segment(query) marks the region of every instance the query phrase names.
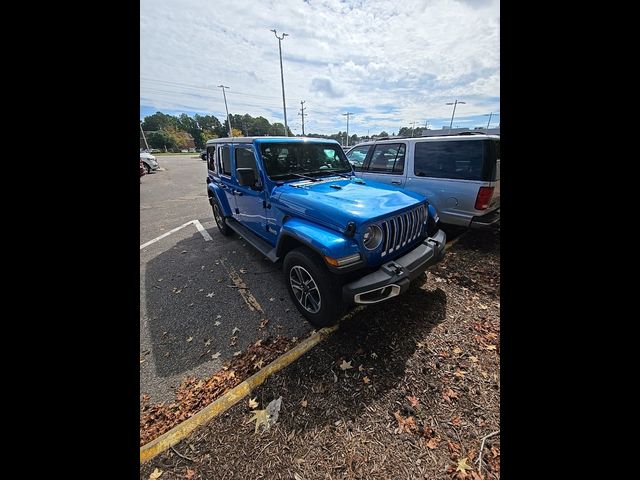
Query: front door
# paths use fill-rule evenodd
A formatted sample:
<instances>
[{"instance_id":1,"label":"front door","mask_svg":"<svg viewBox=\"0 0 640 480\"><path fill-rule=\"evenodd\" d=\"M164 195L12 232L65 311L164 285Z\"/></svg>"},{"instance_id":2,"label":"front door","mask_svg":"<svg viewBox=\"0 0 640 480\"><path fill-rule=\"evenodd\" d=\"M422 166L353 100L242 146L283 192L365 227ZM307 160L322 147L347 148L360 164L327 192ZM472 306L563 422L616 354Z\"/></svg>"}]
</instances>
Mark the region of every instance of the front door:
<instances>
[{"instance_id":1,"label":"front door","mask_svg":"<svg viewBox=\"0 0 640 480\"><path fill-rule=\"evenodd\" d=\"M365 179L369 179L401 187L405 186L406 172L404 167L406 154L406 147L405 143L391 143L389 144L374 144L373 151L368 153L368 159L365 163L361 176Z\"/></svg>"},{"instance_id":2,"label":"front door","mask_svg":"<svg viewBox=\"0 0 640 480\"><path fill-rule=\"evenodd\" d=\"M255 151L250 143L246 145L234 145L234 151L235 167L233 173L235 201L237 209L235 218L245 226L261 237L273 243L270 239L271 236L267 229L267 218L265 204L264 180L260 171L257 166ZM239 186L236 176L235 168L253 168L256 181L255 186Z\"/></svg>"}]
</instances>

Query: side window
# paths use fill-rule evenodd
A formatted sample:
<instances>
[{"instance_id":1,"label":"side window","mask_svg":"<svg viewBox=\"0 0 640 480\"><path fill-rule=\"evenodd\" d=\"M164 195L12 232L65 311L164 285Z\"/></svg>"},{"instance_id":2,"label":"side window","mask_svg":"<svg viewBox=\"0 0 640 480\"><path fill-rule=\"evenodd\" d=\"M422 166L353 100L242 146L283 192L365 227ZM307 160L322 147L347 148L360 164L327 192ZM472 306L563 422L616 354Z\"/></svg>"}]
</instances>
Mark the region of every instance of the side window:
<instances>
[{"instance_id":1,"label":"side window","mask_svg":"<svg viewBox=\"0 0 640 480\"><path fill-rule=\"evenodd\" d=\"M419 176L471 180L482 180L485 154L485 141L442 141L440 142L419 142L415 144L414 165L414 175Z\"/></svg>"},{"instance_id":2,"label":"side window","mask_svg":"<svg viewBox=\"0 0 640 480\"><path fill-rule=\"evenodd\" d=\"M404 170L405 146L402 142L398 144L380 144L375 146L371 158L367 167L367 171L391 174L402 174Z\"/></svg>"},{"instance_id":3,"label":"side window","mask_svg":"<svg viewBox=\"0 0 640 480\"><path fill-rule=\"evenodd\" d=\"M255 156L252 149L240 147L241 148L236 147L235 152L236 168L249 168L253 169L255 178L256 180L260 178L257 168Z\"/></svg>"},{"instance_id":4,"label":"side window","mask_svg":"<svg viewBox=\"0 0 640 480\"><path fill-rule=\"evenodd\" d=\"M220 172L225 175L230 176L231 174L230 157L229 146L222 146L218 148L218 152Z\"/></svg>"},{"instance_id":5,"label":"side window","mask_svg":"<svg viewBox=\"0 0 640 480\"><path fill-rule=\"evenodd\" d=\"M216 158L215 154L216 150L215 144L214 146L211 146L207 147L207 158L208 166L209 170L216 171L215 164L216 166Z\"/></svg>"},{"instance_id":6,"label":"side window","mask_svg":"<svg viewBox=\"0 0 640 480\"><path fill-rule=\"evenodd\" d=\"M360 147L354 147L346 154L347 158L352 165L355 170L360 171L363 169L364 162L367 154L371 146L362 146Z\"/></svg>"}]
</instances>

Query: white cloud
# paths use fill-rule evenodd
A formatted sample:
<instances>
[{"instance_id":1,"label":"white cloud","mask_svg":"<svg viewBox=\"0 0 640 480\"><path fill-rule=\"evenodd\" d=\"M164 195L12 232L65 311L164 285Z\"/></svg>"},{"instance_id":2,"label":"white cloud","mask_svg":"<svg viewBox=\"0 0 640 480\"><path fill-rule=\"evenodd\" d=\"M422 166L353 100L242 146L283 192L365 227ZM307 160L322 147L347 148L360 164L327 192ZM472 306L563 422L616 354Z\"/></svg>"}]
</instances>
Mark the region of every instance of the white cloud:
<instances>
[{"instance_id":1,"label":"white cloud","mask_svg":"<svg viewBox=\"0 0 640 480\"><path fill-rule=\"evenodd\" d=\"M456 119L499 110L499 0L408 0L401 4L395 0L342 2L337 0L299 0L212 2L204 0L141 0L141 104L164 110L171 109L212 113L221 118L225 117L222 93L217 85L228 85L227 98L231 113L262 115L272 121L282 121L282 103L278 43L270 29L290 34L282 41L284 77L289 127L299 124L300 100L306 100L308 132L332 133L345 127L345 119L341 114L348 110L357 113L350 119L350 131L362 134L368 130L395 130L414 121L433 125L448 124L452 108L444 104L457 99L467 101L456 110Z\"/></svg>"}]
</instances>

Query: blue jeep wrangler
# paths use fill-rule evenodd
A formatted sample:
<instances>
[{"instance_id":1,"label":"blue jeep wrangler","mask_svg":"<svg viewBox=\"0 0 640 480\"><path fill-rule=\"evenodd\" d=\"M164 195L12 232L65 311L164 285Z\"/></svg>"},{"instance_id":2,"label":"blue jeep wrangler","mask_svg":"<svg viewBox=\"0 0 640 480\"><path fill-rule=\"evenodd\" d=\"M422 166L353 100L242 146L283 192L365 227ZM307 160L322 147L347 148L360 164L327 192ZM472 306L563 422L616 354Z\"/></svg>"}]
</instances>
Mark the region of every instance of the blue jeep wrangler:
<instances>
[{"instance_id":1,"label":"blue jeep wrangler","mask_svg":"<svg viewBox=\"0 0 640 480\"><path fill-rule=\"evenodd\" d=\"M436 211L423 196L389 185L356 177L340 145L334 140L293 137L214 138L207 142L207 192L217 226L223 235L230 235L235 231L273 262L282 260L286 284L292 299L299 311L316 327L326 326L338 320L350 305L376 303L406 292L411 281L422 275L425 269L443 259L446 236L439 228Z\"/></svg>"}]
</instances>

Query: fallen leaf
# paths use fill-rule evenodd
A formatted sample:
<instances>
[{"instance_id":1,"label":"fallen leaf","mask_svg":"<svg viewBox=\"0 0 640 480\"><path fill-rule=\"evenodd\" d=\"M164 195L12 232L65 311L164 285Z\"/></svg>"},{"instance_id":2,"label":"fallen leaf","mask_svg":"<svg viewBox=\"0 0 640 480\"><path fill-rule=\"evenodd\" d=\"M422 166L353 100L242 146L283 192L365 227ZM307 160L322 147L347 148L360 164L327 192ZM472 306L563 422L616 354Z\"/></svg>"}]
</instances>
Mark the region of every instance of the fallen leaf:
<instances>
[{"instance_id":1,"label":"fallen leaf","mask_svg":"<svg viewBox=\"0 0 640 480\"><path fill-rule=\"evenodd\" d=\"M257 397L254 397L252 400L250 397L249 402L249 406L252 410L253 409L257 408L259 404L258 403L256 400Z\"/></svg>"},{"instance_id":2,"label":"fallen leaf","mask_svg":"<svg viewBox=\"0 0 640 480\"><path fill-rule=\"evenodd\" d=\"M262 339L260 339L254 343L254 346L258 347L259 346L262 344Z\"/></svg>"},{"instance_id":3,"label":"fallen leaf","mask_svg":"<svg viewBox=\"0 0 640 480\"><path fill-rule=\"evenodd\" d=\"M230 340L229 346L235 346L237 341L237 337L236 336L232 336Z\"/></svg>"},{"instance_id":4,"label":"fallen leaf","mask_svg":"<svg viewBox=\"0 0 640 480\"><path fill-rule=\"evenodd\" d=\"M196 472L192 469L186 468L185 475L184 479L185 478L188 480L192 479Z\"/></svg>"},{"instance_id":5,"label":"fallen leaf","mask_svg":"<svg viewBox=\"0 0 640 480\"><path fill-rule=\"evenodd\" d=\"M269 299L270 303L271 302L275 301L275 299L276 298L272 297L270 298Z\"/></svg>"},{"instance_id":6,"label":"fallen leaf","mask_svg":"<svg viewBox=\"0 0 640 480\"><path fill-rule=\"evenodd\" d=\"M238 356L242 354L242 351L237 351L233 353L234 358L236 356Z\"/></svg>"},{"instance_id":7,"label":"fallen leaf","mask_svg":"<svg viewBox=\"0 0 640 480\"><path fill-rule=\"evenodd\" d=\"M420 341L416 343L416 346L419 348L423 348L427 345L426 344Z\"/></svg>"},{"instance_id":8,"label":"fallen leaf","mask_svg":"<svg viewBox=\"0 0 640 480\"><path fill-rule=\"evenodd\" d=\"M484 310L488 309L488 306L485 305L481 303L478 304L479 309Z\"/></svg>"},{"instance_id":9,"label":"fallen leaf","mask_svg":"<svg viewBox=\"0 0 640 480\"><path fill-rule=\"evenodd\" d=\"M454 375L455 376L459 378L464 378L464 376L466 372L461 370L460 368L456 368L456 372L455 370Z\"/></svg>"},{"instance_id":10,"label":"fallen leaf","mask_svg":"<svg viewBox=\"0 0 640 480\"><path fill-rule=\"evenodd\" d=\"M360 372L364 371L364 369L361 363L358 368L359 372Z\"/></svg>"},{"instance_id":11,"label":"fallen leaf","mask_svg":"<svg viewBox=\"0 0 640 480\"><path fill-rule=\"evenodd\" d=\"M262 410L254 410L253 415L247 423L249 423L254 420L256 421L255 429L254 433L257 434L260 425L264 425L265 429L269 429L269 422L268 413L266 409Z\"/></svg>"},{"instance_id":12,"label":"fallen leaf","mask_svg":"<svg viewBox=\"0 0 640 480\"><path fill-rule=\"evenodd\" d=\"M399 411L395 411L394 416L398 423L398 427L396 428L395 433L400 433L405 432L409 433L413 430L417 430L417 426L413 417L413 416L406 418L402 417Z\"/></svg>"},{"instance_id":13,"label":"fallen leaf","mask_svg":"<svg viewBox=\"0 0 640 480\"><path fill-rule=\"evenodd\" d=\"M216 326L220 326L221 324L221 322L219 321L215 321L214 324Z\"/></svg>"},{"instance_id":14,"label":"fallen leaf","mask_svg":"<svg viewBox=\"0 0 640 480\"><path fill-rule=\"evenodd\" d=\"M265 319L262 320L259 325L259 328L264 328L268 324L269 320L265 318Z\"/></svg>"},{"instance_id":15,"label":"fallen leaf","mask_svg":"<svg viewBox=\"0 0 640 480\"><path fill-rule=\"evenodd\" d=\"M476 363L478 362L478 358L474 356L470 356L469 359L472 363Z\"/></svg>"},{"instance_id":16,"label":"fallen leaf","mask_svg":"<svg viewBox=\"0 0 640 480\"><path fill-rule=\"evenodd\" d=\"M467 459L468 458L464 457L463 458L458 460L456 471L456 472L461 471L459 472L463 472L467 470L472 470L472 466L467 465Z\"/></svg>"},{"instance_id":17,"label":"fallen leaf","mask_svg":"<svg viewBox=\"0 0 640 480\"><path fill-rule=\"evenodd\" d=\"M426 445L428 448L433 450L433 449L437 448L438 445L440 440L439 437L434 437L432 438L426 442Z\"/></svg>"},{"instance_id":18,"label":"fallen leaf","mask_svg":"<svg viewBox=\"0 0 640 480\"><path fill-rule=\"evenodd\" d=\"M364 376L363 378L363 382L366 384L369 384L370 382L370 380L368 376Z\"/></svg>"},{"instance_id":19,"label":"fallen leaf","mask_svg":"<svg viewBox=\"0 0 640 480\"><path fill-rule=\"evenodd\" d=\"M458 394L450 388L448 388L444 391L443 392L443 396L446 401L450 403L451 402L451 398L458 398Z\"/></svg>"},{"instance_id":20,"label":"fallen leaf","mask_svg":"<svg viewBox=\"0 0 640 480\"><path fill-rule=\"evenodd\" d=\"M340 369L344 371L348 369L349 369L353 368L351 364L351 361L347 362L344 359L340 365Z\"/></svg>"},{"instance_id":21,"label":"fallen leaf","mask_svg":"<svg viewBox=\"0 0 640 480\"><path fill-rule=\"evenodd\" d=\"M240 331L241 330L237 327L234 327L234 328L231 333L233 334L231 335L235 335L235 333Z\"/></svg>"},{"instance_id":22,"label":"fallen leaf","mask_svg":"<svg viewBox=\"0 0 640 480\"><path fill-rule=\"evenodd\" d=\"M159 478L163 473L163 471L158 469L159 468L155 468L153 472L150 474L149 479L150 480L155 480Z\"/></svg>"},{"instance_id":23,"label":"fallen leaf","mask_svg":"<svg viewBox=\"0 0 640 480\"><path fill-rule=\"evenodd\" d=\"M211 292L206 295L208 298L211 298L215 295L213 294L215 293Z\"/></svg>"},{"instance_id":24,"label":"fallen leaf","mask_svg":"<svg viewBox=\"0 0 640 480\"><path fill-rule=\"evenodd\" d=\"M260 369L263 367L264 362L261 358L258 362L254 363L254 368L259 370Z\"/></svg>"},{"instance_id":25,"label":"fallen leaf","mask_svg":"<svg viewBox=\"0 0 640 480\"><path fill-rule=\"evenodd\" d=\"M306 408L308 404L308 401L305 399L304 398L301 402L301 406L304 408Z\"/></svg>"},{"instance_id":26,"label":"fallen leaf","mask_svg":"<svg viewBox=\"0 0 640 480\"><path fill-rule=\"evenodd\" d=\"M461 423L461 418L460 416L456 416L451 419L451 424L455 426L459 426Z\"/></svg>"},{"instance_id":27,"label":"fallen leaf","mask_svg":"<svg viewBox=\"0 0 640 480\"><path fill-rule=\"evenodd\" d=\"M193 337L188 337L186 341L188 342L186 343L190 343L193 339Z\"/></svg>"},{"instance_id":28,"label":"fallen leaf","mask_svg":"<svg viewBox=\"0 0 640 480\"><path fill-rule=\"evenodd\" d=\"M411 406L415 408L416 407L419 405L419 400L417 397L413 396L406 396L407 399L411 405Z\"/></svg>"},{"instance_id":29,"label":"fallen leaf","mask_svg":"<svg viewBox=\"0 0 640 480\"><path fill-rule=\"evenodd\" d=\"M222 318L222 316L218 314L216 317L216 319L218 319Z\"/></svg>"},{"instance_id":30,"label":"fallen leaf","mask_svg":"<svg viewBox=\"0 0 640 480\"><path fill-rule=\"evenodd\" d=\"M458 455L460 452L460 445L454 442L447 440L449 452L452 454Z\"/></svg>"},{"instance_id":31,"label":"fallen leaf","mask_svg":"<svg viewBox=\"0 0 640 480\"><path fill-rule=\"evenodd\" d=\"M219 358L221 356L221 352L217 352L211 356L213 357L211 358L215 359Z\"/></svg>"},{"instance_id":32,"label":"fallen leaf","mask_svg":"<svg viewBox=\"0 0 640 480\"><path fill-rule=\"evenodd\" d=\"M211 340L209 339L207 339L204 344L204 346L209 346L211 342Z\"/></svg>"},{"instance_id":33,"label":"fallen leaf","mask_svg":"<svg viewBox=\"0 0 640 480\"><path fill-rule=\"evenodd\" d=\"M496 345L490 345L486 346L486 349L489 350L496 350Z\"/></svg>"},{"instance_id":34,"label":"fallen leaf","mask_svg":"<svg viewBox=\"0 0 640 480\"><path fill-rule=\"evenodd\" d=\"M461 348L457 347L456 346L453 350L454 355L455 354L459 354L463 352L463 350Z\"/></svg>"},{"instance_id":35,"label":"fallen leaf","mask_svg":"<svg viewBox=\"0 0 640 480\"><path fill-rule=\"evenodd\" d=\"M242 274L248 273L247 272L247 270L243 268L242 268L238 271Z\"/></svg>"}]
</instances>

